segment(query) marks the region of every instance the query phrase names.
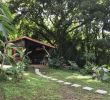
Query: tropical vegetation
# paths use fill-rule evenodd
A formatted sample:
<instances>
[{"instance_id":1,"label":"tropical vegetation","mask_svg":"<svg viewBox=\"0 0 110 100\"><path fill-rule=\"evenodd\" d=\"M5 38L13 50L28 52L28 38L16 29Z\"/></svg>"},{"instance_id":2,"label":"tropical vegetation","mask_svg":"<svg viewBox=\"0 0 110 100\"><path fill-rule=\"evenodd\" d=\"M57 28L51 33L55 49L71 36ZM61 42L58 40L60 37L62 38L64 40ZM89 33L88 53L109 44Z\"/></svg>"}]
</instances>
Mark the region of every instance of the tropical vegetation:
<instances>
[{"instance_id":1,"label":"tropical vegetation","mask_svg":"<svg viewBox=\"0 0 110 100\"><path fill-rule=\"evenodd\" d=\"M10 0L9 5L10 11L14 14L15 18L14 17L14 22L20 34L17 35L24 35L29 36L36 39L41 40L47 41L51 44L55 46L56 46L55 53L53 54L56 58L59 57L64 57L64 59L69 60L74 60L81 68L88 61L92 63L92 62L97 64L98 65L108 64L109 66L109 58L110 53L109 46L109 14L110 16L109 7L109 0L57 0L49 0L51 1L45 0L29 0L31 1L25 0L21 0L17 1L13 0Z\"/></svg>"},{"instance_id":2,"label":"tropical vegetation","mask_svg":"<svg viewBox=\"0 0 110 100\"><path fill-rule=\"evenodd\" d=\"M57 74L55 73L55 69L49 74L49 72L45 74L55 77L59 77L72 82L74 81L78 82L83 85L85 83L96 88L102 85L106 89L108 88L110 80L110 43L109 45L110 39L110 4L109 0L8 0L0 3L0 60L1 64L0 71L0 80L2 80L0 87L0 91L5 92L6 96L1 95L8 100L15 99L12 92L8 91L16 90L17 95L20 95L20 93L25 92L24 97L20 97L23 99L37 99L32 97L37 93L40 94L36 96L38 96L42 93L47 96L45 96L38 99L50 100L59 99L63 98L59 96L56 91L60 89L58 84L50 83L51 87L47 90L43 91L42 87L49 87L45 83L49 81L42 79L37 76L31 75L28 71L29 75L24 76L24 71L26 67L27 69L28 64L27 54L25 54L25 50L19 51L17 47L13 44L8 42L8 40L12 40L18 37L23 36L27 36L39 40L41 40L46 43L49 43L55 47L54 51L50 54L46 51L48 55L48 66L51 68L62 69L68 69L68 73L63 70L57 72ZM16 49L19 55L22 60L18 61L9 53L9 49ZM86 79L86 81L82 79L75 78L74 75L79 77L85 77L89 75L90 79ZM12 68L5 69L3 68L4 64L10 64ZM28 86L22 92L21 88L25 86L24 85ZM30 89L34 89L33 90L32 94L28 95L30 90ZM71 79L65 79L65 77L69 77L74 77ZM55 89L53 94L46 94L54 91L52 89ZM71 76L67 76L72 73L70 72L75 73ZM13 82L17 82L16 83L13 88ZM37 88L42 90L36 92ZM87 80L92 82L91 83L87 83ZM94 83L98 85L95 87ZM39 85L43 83L43 86ZM95 98L95 94L90 94L94 95ZM107 95L107 99L109 100ZM5 87L8 86L9 88ZM85 98L88 99L90 98Z\"/></svg>"}]
</instances>

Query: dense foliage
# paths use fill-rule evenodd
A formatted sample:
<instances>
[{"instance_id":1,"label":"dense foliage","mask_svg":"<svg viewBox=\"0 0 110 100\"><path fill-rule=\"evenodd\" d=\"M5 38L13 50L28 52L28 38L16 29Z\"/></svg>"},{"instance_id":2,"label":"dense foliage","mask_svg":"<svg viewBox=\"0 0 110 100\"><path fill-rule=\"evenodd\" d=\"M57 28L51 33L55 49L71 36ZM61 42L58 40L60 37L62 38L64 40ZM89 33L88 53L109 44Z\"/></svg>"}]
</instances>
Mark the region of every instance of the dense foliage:
<instances>
[{"instance_id":1,"label":"dense foliage","mask_svg":"<svg viewBox=\"0 0 110 100\"><path fill-rule=\"evenodd\" d=\"M13 18L12 20L12 16L8 8L5 4L1 3L0 4L0 39L4 41L7 41L8 39L8 37L14 36L14 35L16 32L15 28L12 24Z\"/></svg>"},{"instance_id":2,"label":"dense foliage","mask_svg":"<svg viewBox=\"0 0 110 100\"><path fill-rule=\"evenodd\" d=\"M25 67L27 64L26 60L25 59L25 51L23 52L24 51L19 51L16 46L17 45L12 44L14 43L9 43L7 42L10 37L13 36L15 36L13 35L17 32L16 31L12 23L12 16L8 8L5 4L1 3L0 4L0 64L1 62L0 71L0 80L8 79L10 77L13 79L17 79L15 80L19 79L20 76L21 78ZM15 57L13 57L12 53L12 49L16 49L17 50L19 54L22 59L21 61L16 61ZM8 66L11 66L11 69L10 67L8 68L4 68L4 64L5 65L8 64ZM8 52L11 50L11 53Z\"/></svg>"},{"instance_id":3,"label":"dense foliage","mask_svg":"<svg viewBox=\"0 0 110 100\"><path fill-rule=\"evenodd\" d=\"M12 43L7 43L7 44L2 41L0 41L0 47L4 49L2 50L1 48L0 53L0 60L1 64L0 69L0 80L11 79L9 78L13 79L18 80L22 78L23 76L24 69L27 67L28 61L26 61L26 57L25 50L21 51L18 50L16 46L17 45L15 45ZM12 55L12 54L7 51L9 50L13 50L11 49L16 49L18 52L20 56L20 57L22 60L17 61L16 57ZM7 64L7 68L3 67Z\"/></svg>"},{"instance_id":4,"label":"dense foliage","mask_svg":"<svg viewBox=\"0 0 110 100\"><path fill-rule=\"evenodd\" d=\"M87 61L93 62L99 64L105 64L103 63L109 64L109 56L110 52L109 47L109 33L110 29L109 28L110 24L109 22L110 14L110 10L109 8L110 4L109 0L11 0L9 4L9 7L11 11L15 16L14 24L15 23L17 28L21 34L18 34L18 36L25 35L30 36L37 39L42 39L47 41L51 44L56 46L56 54L61 57L63 57L67 60L73 60L77 62L80 66L84 65ZM88 59L88 57L89 55L89 58L93 58L92 59ZM84 56L86 55L84 54L88 55L88 56Z\"/></svg>"}]
</instances>

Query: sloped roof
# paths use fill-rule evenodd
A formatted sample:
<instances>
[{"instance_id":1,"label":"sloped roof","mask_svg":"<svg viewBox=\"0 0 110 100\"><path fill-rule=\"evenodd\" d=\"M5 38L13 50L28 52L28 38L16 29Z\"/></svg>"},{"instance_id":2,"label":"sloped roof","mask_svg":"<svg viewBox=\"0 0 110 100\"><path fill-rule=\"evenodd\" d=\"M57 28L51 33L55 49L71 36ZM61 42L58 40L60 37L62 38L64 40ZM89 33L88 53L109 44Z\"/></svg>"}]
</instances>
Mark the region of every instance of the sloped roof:
<instances>
[{"instance_id":1,"label":"sloped roof","mask_svg":"<svg viewBox=\"0 0 110 100\"><path fill-rule=\"evenodd\" d=\"M14 42L24 39L26 39L39 44L52 48L56 48L54 46L47 44L37 40L30 38L26 36L25 36L18 38L14 40L8 41L10 42Z\"/></svg>"}]
</instances>

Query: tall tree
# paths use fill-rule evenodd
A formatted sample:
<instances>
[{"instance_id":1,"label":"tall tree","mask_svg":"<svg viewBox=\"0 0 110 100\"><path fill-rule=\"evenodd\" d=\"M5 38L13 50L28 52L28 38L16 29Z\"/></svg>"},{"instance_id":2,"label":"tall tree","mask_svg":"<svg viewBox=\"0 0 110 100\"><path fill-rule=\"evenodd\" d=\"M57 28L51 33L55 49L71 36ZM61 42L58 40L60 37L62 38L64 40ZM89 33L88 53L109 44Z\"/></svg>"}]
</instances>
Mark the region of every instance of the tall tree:
<instances>
[{"instance_id":1,"label":"tall tree","mask_svg":"<svg viewBox=\"0 0 110 100\"><path fill-rule=\"evenodd\" d=\"M69 39L72 45L74 45L71 41L71 34L67 34L70 33L77 28L83 25L86 22L80 22L82 24L79 24L79 20L78 20L76 16L78 16L79 13L78 6L80 4L81 0L46 0L34 0L27 1L29 0L14 1L12 0L11 4L12 3L14 4L14 8L15 8L13 12L18 11L15 13L22 12L20 17L24 16L23 17L21 24L22 22L24 26L25 25L23 22L24 20L28 20L29 24L30 23L32 24L24 27L28 28L25 30L25 33L27 33L29 32L28 27L30 30L30 28L33 29L33 37L39 38L39 36L45 38L49 43L54 44L58 47L58 52L60 56L61 56L66 53L66 55L69 55L65 52L68 51L69 51L70 47L68 47ZM67 50L64 50L65 49Z\"/></svg>"},{"instance_id":2,"label":"tall tree","mask_svg":"<svg viewBox=\"0 0 110 100\"><path fill-rule=\"evenodd\" d=\"M106 34L105 30L109 31L109 18L110 13L109 8L110 5L109 0L11 0L10 4L11 3L10 7L12 12L16 13L15 22L16 23L18 23L18 29L20 29L20 31L26 35L31 34L33 38L41 39L45 39L50 43L56 46L57 48L57 54L64 57L68 59L73 59L78 61L83 55L83 53L91 53L91 52L95 53L96 56L97 54L98 49L96 46L94 42L98 40L100 38L106 38Z\"/></svg>"}]
</instances>

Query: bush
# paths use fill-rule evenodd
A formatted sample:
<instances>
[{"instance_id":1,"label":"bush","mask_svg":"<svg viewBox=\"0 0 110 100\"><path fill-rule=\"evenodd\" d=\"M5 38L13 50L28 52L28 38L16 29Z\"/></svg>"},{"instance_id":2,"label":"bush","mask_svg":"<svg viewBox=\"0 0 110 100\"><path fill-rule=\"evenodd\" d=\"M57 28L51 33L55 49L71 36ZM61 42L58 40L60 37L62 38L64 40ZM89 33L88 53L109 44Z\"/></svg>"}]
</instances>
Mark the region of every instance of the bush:
<instances>
[{"instance_id":1,"label":"bush","mask_svg":"<svg viewBox=\"0 0 110 100\"><path fill-rule=\"evenodd\" d=\"M72 61L68 60L68 62L70 65L70 69L73 70L79 70L79 68L75 61Z\"/></svg>"},{"instance_id":2,"label":"bush","mask_svg":"<svg viewBox=\"0 0 110 100\"><path fill-rule=\"evenodd\" d=\"M97 66L96 65L92 63L88 62L84 65L84 68L80 70L80 73L84 75L89 74L93 74L93 68Z\"/></svg>"},{"instance_id":3,"label":"bush","mask_svg":"<svg viewBox=\"0 0 110 100\"><path fill-rule=\"evenodd\" d=\"M0 57L1 65L0 69L1 67L0 71L0 75L3 80L3 78L7 79L8 77L9 76L10 76L14 79L18 80L19 78L23 76L24 67L25 68L26 68L28 64L28 62L26 58L27 55L25 53L25 49L21 51L17 50L17 48L14 44L10 43L6 44L2 41L0 39L0 46L3 46L4 50L4 52L0 51ZM16 61L16 59L14 59L12 55L7 52L9 50L7 49L12 49L12 48L16 49L19 53L20 58L23 58L20 60ZM11 68L5 69L4 70L4 66L3 68L4 64L8 64L12 66Z\"/></svg>"},{"instance_id":4,"label":"bush","mask_svg":"<svg viewBox=\"0 0 110 100\"><path fill-rule=\"evenodd\" d=\"M86 71L83 67L83 69L80 69L80 73L83 75L87 75L88 74L87 69Z\"/></svg>"},{"instance_id":5,"label":"bush","mask_svg":"<svg viewBox=\"0 0 110 100\"><path fill-rule=\"evenodd\" d=\"M95 79L97 79L103 81L110 81L110 71L109 73L110 69L109 71L108 67L109 66L103 65L100 67L93 68L93 72L94 70L92 78Z\"/></svg>"},{"instance_id":6,"label":"bush","mask_svg":"<svg viewBox=\"0 0 110 100\"><path fill-rule=\"evenodd\" d=\"M49 67L55 68L59 68L64 64L64 60L63 57L59 57L61 58L57 57L55 58L48 58L48 61Z\"/></svg>"},{"instance_id":7,"label":"bush","mask_svg":"<svg viewBox=\"0 0 110 100\"><path fill-rule=\"evenodd\" d=\"M28 70L30 60L28 56L26 55L25 55L22 60L21 62L24 69L24 70Z\"/></svg>"},{"instance_id":8,"label":"bush","mask_svg":"<svg viewBox=\"0 0 110 100\"><path fill-rule=\"evenodd\" d=\"M22 79L24 70L24 66L25 68L23 61L22 63L21 61L17 63L17 66L13 66L10 68L6 69L6 74L8 74L12 79L17 80Z\"/></svg>"}]
</instances>

